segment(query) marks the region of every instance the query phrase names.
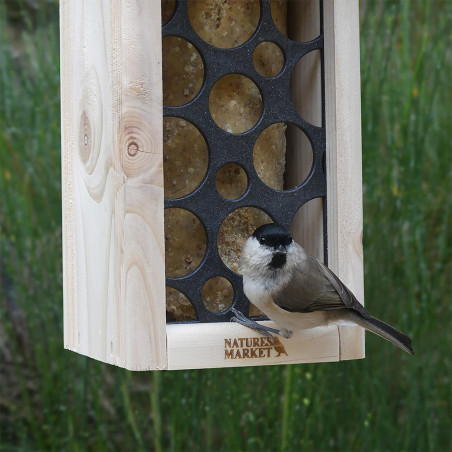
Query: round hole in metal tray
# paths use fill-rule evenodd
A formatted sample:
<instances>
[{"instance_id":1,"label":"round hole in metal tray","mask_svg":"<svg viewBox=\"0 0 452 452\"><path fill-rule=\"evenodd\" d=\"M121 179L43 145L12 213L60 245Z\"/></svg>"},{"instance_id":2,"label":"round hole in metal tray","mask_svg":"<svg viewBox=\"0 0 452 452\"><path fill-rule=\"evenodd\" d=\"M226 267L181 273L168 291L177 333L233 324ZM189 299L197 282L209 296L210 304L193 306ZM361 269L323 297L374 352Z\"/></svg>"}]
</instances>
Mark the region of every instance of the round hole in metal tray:
<instances>
[{"instance_id":1,"label":"round hole in metal tray","mask_svg":"<svg viewBox=\"0 0 452 452\"><path fill-rule=\"evenodd\" d=\"M259 0L233 1L224 1L220 2L200 0L189 0L187 6L189 20L194 30L205 42L219 48L234 48L246 42L256 30L260 15L260 7Z\"/></svg>"},{"instance_id":2,"label":"round hole in metal tray","mask_svg":"<svg viewBox=\"0 0 452 452\"><path fill-rule=\"evenodd\" d=\"M259 74L265 77L273 77L279 74L283 68L285 60L283 51L278 45L272 42L266 41L260 43L254 50L252 59L254 67Z\"/></svg>"},{"instance_id":3,"label":"round hole in metal tray","mask_svg":"<svg viewBox=\"0 0 452 452\"><path fill-rule=\"evenodd\" d=\"M196 127L188 121L184 119L176 117L164 117L163 122L163 158L164 180L164 188L165 198L180 198L189 194L199 186L203 179L206 173L208 164L208 152L207 145L202 135Z\"/></svg>"},{"instance_id":4,"label":"round hole in metal tray","mask_svg":"<svg viewBox=\"0 0 452 452\"><path fill-rule=\"evenodd\" d=\"M310 173L313 161L313 153L311 143L303 131L292 124L276 123L263 130L256 140L253 150L253 161L256 172L262 181L268 186L276 190L281 190L281 186L285 191L301 185ZM281 155L285 155L285 159L281 159ZM284 134L284 138L280 139L282 134Z\"/></svg>"},{"instance_id":5,"label":"round hole in metal tray","mask_svg":"<svg viewBox=\"0 0 452 452\"><path fill-rule=\"evenodd\" d=\"M169 322L196 320L196 317L194 309L192 305L186 296L181 292L168 286L166 288L166 321Z\"/></svg>"},{"instance_id":6,"label":"round hole in metal tray","mask_svg":"<svg viewBox=\"0 0 452 452\"><path fill-rule=\"evenodd\" d=\"M229 200L232 200L240 198L246 190L248 183L248 179L246 174L242 167L235 163L227 163L220 168L216 176L216 184L217 190L221 196Z\"/></svg>"},{"instance_id":7,"label":"round hole in metal tray","mask_svg":"<svg viewBox=\"0 0 452 452\"><path fill-rule=\"evenodd\" d=\"M294 41L301 42L307 42L316 38L320 33L320 1L311 1L289 0L285 1L277 0L271 0L270 6L273 22L280 33ZM286 9L286 14L283 14L284 9ZM304 19L302 22L300 18Z\"/></svg>"},{"instance_id":8,"label":"round hole in metal tray","mask_svg":"<svg viewBox=\"0 0 452 452\"><path fill-rule=\"evenodd\" d=\"M212 118L219 127L228 132L233 134L237 134L245 132L252 128L260 118L262 111L262 98L259 89L251 79L240 74L234 73L221 77L213 86L209 96L209 108Z\"/></svg>"},{"instance_id":9,"label":"round hole in metal tray","mask_svg":"<svg viewBox=\"0 0 452 452\"><path fill-rule=\"evenodd\" d=\"M162 25L165 25L172 17L174 13L176 4L176 0L161 0L161 9Z\"/></svg>"},{"instance_id":10,"label":"round hole in metal tray","mask_svg":"<svg viewBox=\"0 0 452 452\"><path fill-rule=\"evenodd\" d=\"M179 277L184 276L194 271L200 264L204 256L206 249L206 233L200 220L193 214L187 210L178 208L167 208L164 212L165 246L165 260L166 276L171 277Z\"/></svg>"},{"instance_id":11,"label":"round hole in metal tray","mask_svg":"<svg viewBox=\"0 0 452 452\"><path fill-rule=\"evenodd\" d=\"M162 40L162 56L163 104L169 106L177 106L186 104L190 101L197 95L201 88L204 80L204 65L201 57L195 46L188 41L182 38L174 36L165 36Z\"/></svg>"},{"instance_id":12,"label":"round hole in metal tray","mask_svg":"<svg viewBox=\"0 0 452 452\"><path fill-rule=\"evenodd\" d=\"M215 276L206 281L202 289L201 298L202 296L202 301L207 309L212 312L218 313L224 311L231 306L233 300L234 292L233 286L226 278L219 276Z\"/></svg>"},{"instance_id":13,"label":"round hole in metal tray","mask_svg":"<svg viewBox=\"0 0 452 452\"><path fill-rule=\"evenodd\" d=\"M227 267L233 271L239 273L239 260L244 243L252 234L256 228L264 224L273 222L271 218L263 210L253 207L241 207L231 212L223 221L219 229L217 240L218 251L222 260Z\"/></svg>"}]
</instances>

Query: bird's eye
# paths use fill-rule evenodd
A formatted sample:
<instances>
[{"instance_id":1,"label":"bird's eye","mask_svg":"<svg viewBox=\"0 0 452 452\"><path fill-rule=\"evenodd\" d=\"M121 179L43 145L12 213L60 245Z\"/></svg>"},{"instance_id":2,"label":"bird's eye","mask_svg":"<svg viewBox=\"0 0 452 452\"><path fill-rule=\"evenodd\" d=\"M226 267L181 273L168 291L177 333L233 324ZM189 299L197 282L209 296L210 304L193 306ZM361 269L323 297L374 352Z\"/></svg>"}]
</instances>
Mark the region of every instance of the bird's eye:
<instances>
[{"instance_id":1,"label":"bird's eye","mask_svg":"<svg viewBox=\"0 0 452 452\"><path fill-rule=\"evenodd\" d=\"M266 240L265 237L261 237L259 240L259 242L261 245L265 244Z\"/></svg>"}]
</instances>

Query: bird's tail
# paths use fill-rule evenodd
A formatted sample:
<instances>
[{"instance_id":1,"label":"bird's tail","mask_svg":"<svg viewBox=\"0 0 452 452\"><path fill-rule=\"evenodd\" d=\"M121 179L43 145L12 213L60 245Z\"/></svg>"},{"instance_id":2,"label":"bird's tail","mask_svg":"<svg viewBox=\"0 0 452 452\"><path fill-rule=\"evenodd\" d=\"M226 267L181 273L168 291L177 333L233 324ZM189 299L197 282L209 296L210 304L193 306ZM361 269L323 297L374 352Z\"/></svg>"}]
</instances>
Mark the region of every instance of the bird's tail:
<instances>
[{"instance_id":1,"label":"bird's tail","mask_svg":"<svg viewBox=\"0 0 452 452\"><path fill-rule=\"evenodd\" d=\"M356 312L350 310L349 313L355 322L360 326L371 332L372 332L389 341L403 350L412 355L415 354L411 345L411 338L375 317L364 318Z\"/></svg>"}]
</instances>

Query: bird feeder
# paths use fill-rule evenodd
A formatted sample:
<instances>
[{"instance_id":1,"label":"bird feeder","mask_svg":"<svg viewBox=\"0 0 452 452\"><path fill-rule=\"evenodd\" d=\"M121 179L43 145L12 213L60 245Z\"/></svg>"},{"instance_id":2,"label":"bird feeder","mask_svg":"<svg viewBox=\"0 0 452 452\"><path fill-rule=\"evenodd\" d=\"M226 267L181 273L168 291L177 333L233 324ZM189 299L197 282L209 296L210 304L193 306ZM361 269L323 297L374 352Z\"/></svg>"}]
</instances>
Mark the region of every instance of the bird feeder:
<instances>
[{"instance_id":1,"label":"bird feeder","mask_svg":"<svg viewBox=\"0 0 452 452\"><path fill-rule=\"evenodd\" d=\"M61 0L61 44L62 164L64 309L64 348L132 370L181 369L336 361L364 357L364 333L360 327L331 326L296 332L291 339L276 337L274 342L232 321L232 307L273 327L277 327L254 311L244 295L237 260L243 240L259 225L273 220L291 229L294 238L310 253L326 263L363 303L362 213L358 0L255 0L224 2L117 0Z\"/></svg>"}]
</instances>

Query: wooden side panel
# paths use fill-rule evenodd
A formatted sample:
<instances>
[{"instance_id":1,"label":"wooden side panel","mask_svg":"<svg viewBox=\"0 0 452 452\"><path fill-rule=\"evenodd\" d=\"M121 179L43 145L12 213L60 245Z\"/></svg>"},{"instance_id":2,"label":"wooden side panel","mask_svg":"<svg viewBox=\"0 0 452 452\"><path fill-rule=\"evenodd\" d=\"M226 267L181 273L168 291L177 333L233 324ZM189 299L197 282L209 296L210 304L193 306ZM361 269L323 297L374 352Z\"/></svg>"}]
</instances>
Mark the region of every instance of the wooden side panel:
<instances>
[{"instance_id":1,"label":"wooden side panel","mask_svg":"<svg viewBox=\"0 0 452 452\"><path fill-rule=\"evenodd\" d=\"M135 370L166 368L165 293L163 214L162 101L160 3L141 0L62 0L60 4L61 22L61 67L63 211L64 311L64 344L66 348L99 360Z\"/></svg>"},{"instance_id":2,"label":"wooden side panel","mask_svg":"<svg viewBox=\"0 0 452 452\"><path fill-rule=\"evenodd\" d=\"M360 67L359 42L359 0L326 0L324 5L326 109L327 149L327 164L328 206L327 204L329 266L353 292L360 301L364 302L363 255L362 246L362 167L361 134ZM358 327L340 327L340 359L364 358L364 330Z\"/></svg>"}]
</instances>

